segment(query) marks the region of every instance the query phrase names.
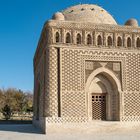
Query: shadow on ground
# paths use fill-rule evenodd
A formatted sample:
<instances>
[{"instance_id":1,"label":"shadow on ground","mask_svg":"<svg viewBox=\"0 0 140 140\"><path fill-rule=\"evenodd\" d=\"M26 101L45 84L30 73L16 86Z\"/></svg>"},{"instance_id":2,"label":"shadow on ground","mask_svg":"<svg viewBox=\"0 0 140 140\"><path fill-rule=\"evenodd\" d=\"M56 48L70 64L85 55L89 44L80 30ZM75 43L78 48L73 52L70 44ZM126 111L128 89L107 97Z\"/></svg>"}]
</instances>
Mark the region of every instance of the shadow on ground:
<instances>
[{"instance_id":1,"label":"shadow on ground","mask_svg":"<svg viewBox=\"0 0 140 140\"><path fill-rule=\"evenodd\" d=\"M35 127L31 124L10 124L6 123L8 124L0 124L0 131L9 131L13 132L28 133L43 134L41 131L41 129Z\"/></svg>"},{"instance_id":2,"label":"shadow on ground","mask_svg":"<svg viewBox=\"0 0 140 140\"><path fill-rule=\"evenodd\" d=\"M0 120L0 125L3 124L32 124L32 121L30 120Z\"/></svg>"}]
</instances>

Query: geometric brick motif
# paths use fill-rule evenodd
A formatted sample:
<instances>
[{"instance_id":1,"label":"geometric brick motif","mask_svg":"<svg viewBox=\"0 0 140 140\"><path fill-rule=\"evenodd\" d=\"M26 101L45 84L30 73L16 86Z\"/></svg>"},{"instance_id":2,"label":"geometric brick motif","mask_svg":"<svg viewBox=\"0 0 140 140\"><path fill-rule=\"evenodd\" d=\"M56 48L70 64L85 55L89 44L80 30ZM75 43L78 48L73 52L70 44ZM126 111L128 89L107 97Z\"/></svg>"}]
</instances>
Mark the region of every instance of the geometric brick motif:
<instances>
[{"instance_id":1,"label":"geometric brick motif","mask_svg":"<svg viewBox=\"0 0 140 140\"><path fill-rule=\"evenodd\" d=\"M57 70L58 70L57 65L57 49L53 48L49 48L49 57L48 61L49 65L46 81L46 86L47 91L46 100L46 116L49 117L55 116L55 119L48 119L48 121L56 122L60 121L61 122L74 122L74 118L78 122L87 120L84 118L87 117L86 98L85 92L84 92L86 80L89 75L94 70L98 68L103 66L113 71L117 75L122 74L117 78L122 82L124 94L123 102L124 104L123 115L121 119L123 121L140 121L140 107L139 109L140 103L140 75L139 76L140 70L140 53L122 53L113 51L106 52L108 51L79 50L74 49L70 48L61 48L60 52L61 58L61 113L62 117L61 119L57 118L58 114L58 82L57 84L58 79ZM43 84L43 80L39 80L41 84L40 109L42 112L43 108L43 95L44 91L43 89L44 85ZM39 72L41 79L43 79L44 73L44 60L41 60L40 66L40 72ZM44 113L40 112L40 116L41 116ZM88 71L88 74L85 73Z\"/></svg>"},{"instance_id":2,"label":"geometric brick motif","mask_svg":"<svg viewBox=\"0 0 140 140\"><path fill-rule=\"evenodd\" d=\"M89 70L93 70L94 69L93 65L94 67L94 63L91 61L86 61L85 64L85 69Z\"/></svg>"},{"instance_id":3,"label":"geometric brick motif","mask_svg":"<svg viewBox=\"0 0 140 140\"><path fill-rule=\"evenodd\" d=\"M86 80L87 80L91 73L98 68L103 67L107 68L113 71L116 76L117 76L120 81L121 81L121 66L120 62L113 62L107 61L109 62L105 61L104 62L100 61L93 61L89 60L91 61L85 61L85 76Z\"/></svg>"},{"instance_id":4,"label":"geometric brick motif","mask_svg":"<svg viewBox=\"0 0 140 140\"><path fill-rule=\"evenodd\" d=\"M140 116L140 92L125 92L124 95L124 108L125 112L124 110L124 116L131 117L136 116Z\"/></svg>"},{"instance_id":5,"label":"geometric brick motif","mask_svg":"<svg viewBox=\"0 0 140 140\"><path fill-rule=\"evenodd\" d=\"M58 97L57 92L58 88L57 77L57 50L54 48L50 48L49 51L49 58L47 60L49 65L47 73L46 84L47 82L46 87L47 85L46 89L47 93L46 98L46 108L47 106L46 112L46 116L58 116Z\"/></svg>"},{"instance_id":6,"label":"geometric brick motif","mask_svg":"<svg viewBox=\"0 0 140 140\"><path fill-rule=\"evenodd\" d=\"M120 108L121 120L126 121L140 121L140 51L139 47L140 43L137 39L140 37L140 28L130 27L124 26L104 25L92 24L92 22L79 22L65 21L51 20L45 24L44 28L43 28L39 43L35 54L34 61L35 87L34 91L35 95L34 99L35 117L39 113L40 121L42 117L47 117L46 119L47 123L52 122L56 123L59 122L87 122L89 101L85 92L86 83L89 76L93 71L97 69L102 67L108 69L112 75L116 75L117 80L115 81L120 81L121 87L119 92L122 93L112 95L110 104L112 109L110 113L115 118L115 114ZM95 102L94 100L91 104L93 110L89 110L93 113L94 109L98 109L95 116L102 115L101 113L106 113L101 111L106 104L103 102ZM115 83L110 76L103 74L102 78L107 77L108 82L112 91L114 86L116 92L119 84ZM73 15L75 17L78 13L70 9L69 18ZM66 33L70 33L70 37L69 41L66 41ZM77 35L80 34L80 43L77 42ZM59 34L58 41L56 41L56 32L60 33ZM118 37L120 37L122 41L118 41ZM88 10L86 7L83 12ZM39 106L39 112L36 106ZM103 18L100 14L99 18ZM101 39L97 39L100 35ZM46 50L45 56L44 58L44 53ZM90 37L87 37L89 33ZM128 38L130 39L128 44ZM99 78L100 81L100 77L95 77ZM112 84L109 83L112 81ZM105 98L107 99L111 97Z\"/></svg>"},{"instance_id":7,"label":"geometric brick motif","mask_svg":"<svg viewBox=\"0 0 140 140\"><path fill-rule=\"evenodd\" d=\"M66 91L62 93L62 117L70 117L68 116L75 117L85 117L86 115L86 108L85 104L86 106L85 100L86 96L85 98L85 93L83 92L70 91Z\"/></svg>"},{"instance_id":8,"label":"geometric brick motif","mask_svg":"<svg viewBox=\"0 0 140 140\"><path fill-rule=\"evenodd\" d=\"M121 120L130 120L130 121L134 119L139 120L140 116L140 110L138 109L140 105L140 92L136 92L136 91L140 91L140 74L139 76L140 70L140 54L136 53L123 52L111 51L107 52L102 50L98 51L86 50L77 50L70 48L63 48L62 50L61 48L62 58L62 111L62 116L68 117L69 116L83 116L86 114L85 99L85 94L84 92L86 80L89 75L95 69L100 67L105 64L105 66L116 73L116 75L122 84L122 91L125 91L123 103L124 103L124 115Z\"/></svg>"},{"instance_id":9,"label":"geometric brick motif","mask_svg":"<svg viewBox=\"0 0 140 140\"><path fill-rule=\"evenodd\" d=\"M83 123L81 122L85 123L83 122L88 122L88 119L84 117L47 117L46 119L46 123L50 124L48 123L55 123L53 124L58 123Z\"/></svg>"},{"instance_id":10,"label":"geometric brick motif","mask_svg":"<svg viewBox=\"0 0 140 140\"><path fill-rule=\"evenodd\" d=\"M113 71L120 71L120 63L113 63Z\"/></svg>"},{"instance_id":11,"label":"geometric brick motif","mask_svg":"<svg viewBox=\"0 0 140 140\"><path fill-rule=\"evenodd\" d=\"M99 51L92 51L78 50L70 48L61 48L61 79L62 77L61 82L61 113L62 117L82 117L87 116L86 100L85 85L86 80L85 79L87 75L85 75L85 69L89 69L88 70L90 74L94 69L96 69L103 66L99 63L101 62L104 66L105 63L105 67L108 67L109 65L113 65L112 62L113 61L120 64L120 62L124 65L125 60L124 56L118 56L118 53L110 53L110 52L106 54L106 53ZM124 76L117 77L119 78L122 77L124 81L125 74ZM110 69L113 70L113 66L110 67ZM123 74L124 74L123 70L122 73ZM122 83L125 84L125 82Z\"/></svg>"},{"instance_id":12,"label":"geometric brick motif","mask_svg":"<svg viewBox=\"0 0 140 140\"><path fill-rule=\"evenodd\" d=\"M140 54L130 54L130 52L127 56L126 61L126 74L127 90L130 91L140 91Z\"/></svg>"},{"instance_id":13,"label":"geometric brick motif","mask_svg":"<svg viewBox=\"0 0 140 140\"><path fill-rule=\"evenodd\" d=\"M62 89L63 91L68 90L68 91L73 90L75 91L80 90L80 73L79 75L80 71L80 58L77 51L71 50L64 50L62 53L62 61L61 59L62 65Z\"/></svg>"}]
</instances>

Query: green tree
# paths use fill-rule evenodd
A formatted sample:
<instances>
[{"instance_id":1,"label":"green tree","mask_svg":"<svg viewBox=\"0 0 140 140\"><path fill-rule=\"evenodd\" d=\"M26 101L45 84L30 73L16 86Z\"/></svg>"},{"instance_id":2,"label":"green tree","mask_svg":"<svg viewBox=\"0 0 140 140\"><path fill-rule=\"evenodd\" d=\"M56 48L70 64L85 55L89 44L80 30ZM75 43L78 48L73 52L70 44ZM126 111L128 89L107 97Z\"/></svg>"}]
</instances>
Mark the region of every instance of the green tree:
<instances>
[{"instance_id":1,"label":"green tree","mask_svg":"<svg viewBox=\"0 0 140 140\"><path fill-rule=\"evenodd\" d=\"M2 90L0 88L0 112L3 107L4 105L4 95Z\"/></svg>"},{"instance_id":2,"label":"green tree","mask_svg":"<svg viewBox=\"0 0 140 140\"><path fill-rule=\"evenodd\" d=\"M33 112L33 95L30 93L26 93L26 105L24 106L25 108L24 107L25 112L29 112L27 113Z\"/></svg>"},{"instance_id":3,"label":"green tree","mask_svg":"<svg viewBox=\"0 0 140 140\"><path fill-rule=\"evenodd\" d=\"M14 113L23 114L23 112L27 112L28 113L33 112L33 97L32 93L28 92L23 92L23 91L12 88L11 88L4 90L5 89L1 90L0 91L0 111L3 112L4 112L5 108L6 109L8 110L9 109L5 107L10 107L11 112L14 114Z\"/></svg>"},{"instance_id":4,"label":"green tree","mask_svg":"<svg viewBox=\"0 0 140 140\"><path fill-rule=\"evenodd\" d=\"M4 90L4 104L10 106L10 108L14 111L15 104L14 95L16 91L15 89L10 88L6 90Z\"/></svg>"},{"instance_id":5,"label":"green tree","mask_svg":"<svg viewBox=\"0 0 140 140\"><path fill-rule=\"evenodd\" d=\"M9 120L10 119L12 115L12 111L10 107L11 106L5 105L2 109L2 113L6 120Z\"/></svg>"},{"instance_id":6,"label":"green tree","mask_svg":"<svg viewBox=\"0 0 140 140\"><path fill-rule=\"evenodd\" d=\"M15 106L14 106L16 111L18 112L22 112L25 105L26 103L27 105L26 101L26 97L24 93L20 90L18 91L16 91L14 97Z\"/></svg>"}]
</instances>

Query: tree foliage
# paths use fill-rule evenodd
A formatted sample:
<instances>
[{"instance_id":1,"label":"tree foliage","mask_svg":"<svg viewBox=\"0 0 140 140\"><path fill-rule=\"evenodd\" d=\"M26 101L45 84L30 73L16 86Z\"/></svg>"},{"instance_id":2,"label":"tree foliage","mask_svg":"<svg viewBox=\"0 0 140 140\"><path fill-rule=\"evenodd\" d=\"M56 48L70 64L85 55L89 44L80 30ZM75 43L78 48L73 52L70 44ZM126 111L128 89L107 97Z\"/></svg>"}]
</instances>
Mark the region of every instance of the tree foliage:
<instances>
[{"instance_id":1,"label":"tree foliage","mask_svg":"<svg viewBox=\"0 0 140 140\"><path fill-rule=\"evenodd\" d=\"M12 115L12 111L10 107L11 106L5 105L2 109L2 111L1 111L6 120L9 120L10 119Z\"/></svg>"},{"instance_id":2,"label":"tree foliage","mask_svg":"<svg viewBox=\"0 0 140 140\"><path fill-rule=\"evenodd\" d=\"M9 115L9 116L13 113L11 112L16 113L31 112L33 111L33 97L32 93L28 92L23 92L23 91L12 88L10 88L6 90L4 89L0 89L0 108L1 114L2 112L4 116ZM6 119L9 117L5 117Z\"/></svg>"}]
</instances>

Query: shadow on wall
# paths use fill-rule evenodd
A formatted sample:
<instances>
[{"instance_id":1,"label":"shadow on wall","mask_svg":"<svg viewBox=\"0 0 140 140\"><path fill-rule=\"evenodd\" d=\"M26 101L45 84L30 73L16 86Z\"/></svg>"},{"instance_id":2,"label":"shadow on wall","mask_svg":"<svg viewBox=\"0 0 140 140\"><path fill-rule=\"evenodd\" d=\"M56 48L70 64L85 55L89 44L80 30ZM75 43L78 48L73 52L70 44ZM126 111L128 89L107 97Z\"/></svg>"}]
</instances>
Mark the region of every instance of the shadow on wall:
<instances>
[{"instance_id":1,"label":"shadow on wall","mask_svg":"<svg viewBox=\"0 0 140 140\"><path fill-rule=\"evenodd\" d=\"M41 129L35 127L31 124L0 124L0 131L8 131L15 132L26 133L39 134L43 134L41 131Z\"/></svg>"}]
</instances>

